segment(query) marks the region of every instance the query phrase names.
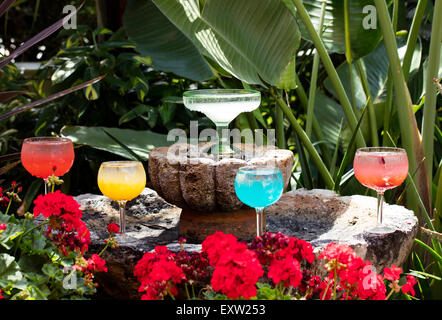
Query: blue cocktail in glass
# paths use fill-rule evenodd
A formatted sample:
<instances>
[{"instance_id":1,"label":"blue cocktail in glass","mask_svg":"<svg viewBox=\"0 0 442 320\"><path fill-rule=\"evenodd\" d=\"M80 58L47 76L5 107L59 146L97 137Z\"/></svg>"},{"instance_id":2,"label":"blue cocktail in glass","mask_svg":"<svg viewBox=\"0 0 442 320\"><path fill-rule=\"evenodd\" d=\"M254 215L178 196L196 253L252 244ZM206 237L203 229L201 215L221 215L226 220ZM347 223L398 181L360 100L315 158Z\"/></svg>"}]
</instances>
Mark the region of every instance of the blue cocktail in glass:
<instances>
[{"instance_id":1,"label":"blue cocktail in glass","mask_svg":"<svg viewBox=\"0 0 442 320\"><path fill-rule=\"evenodd\" d=\"M244 203L249 206L255 208L257 215L257 236L261 236L265 231L263 212L264 208L278 201L283 192L283 178L280 170L278 167L268 166L246 166L239 169L236 175L235 182L235 189L237 197Z\"/></svg>"}]
</instances>

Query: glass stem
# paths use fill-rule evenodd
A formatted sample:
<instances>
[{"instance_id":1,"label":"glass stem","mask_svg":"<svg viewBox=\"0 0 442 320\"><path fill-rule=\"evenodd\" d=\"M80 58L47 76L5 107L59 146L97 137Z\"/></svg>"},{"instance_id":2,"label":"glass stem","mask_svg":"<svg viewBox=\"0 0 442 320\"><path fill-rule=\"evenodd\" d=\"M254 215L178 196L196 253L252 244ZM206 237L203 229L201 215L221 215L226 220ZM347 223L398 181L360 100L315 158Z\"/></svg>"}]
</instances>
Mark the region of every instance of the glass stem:
<instances>
[{"instance_id":1,"label":"glass stem","mask_svg":"<svg viewBox=\"0 0 442 320\"><path fill-rule=\"evenodd\" d=\"M120 222L120 230L121 234L125 234L126 232L126 224L125 209L127 201L118 201L119 206Z\"/></svg>"},{"instance_id":2,"label":"glass stem","mask_svg":"<svg viewBox=\"0 0 442 320\"><path fill-rule=\"evenodd\" d=\"M383 207L384 193L382 192L378 192L377 195L377 223L378 225L382 225L383 221Z\"/></svg>"},{"instance_id":3,"label":"glass stem","mask_svg":"<svg viewBox=\"0 0 442 320\"><path fill-rule=\"evenodd\" d=\"M49 189L48 184L48 180L46 179L44 179L45 196L46 195L48 194L48 187Z\"/></svg>"},{"instance_id":4,"label":"glass stem","mask_svg":"<svg viewBox=\"0 0 442 320\"><path fill-rule=\"evenodd\" d=\"M263 214L264 208L255 208L256 212L257 230L257 236L262 236L265 231L264 220L264 212Z\"/></svg>"},{"instance_id":5,"label":"glass stem","mask_svg":"<svg viewBox=\"0 0 442 320\"><path fill-rule=\"evenodd\" d=\"M229 149L229 145L228 140L223 134L223 130L226 129L228 129L229 125L227 122L227 124L223 123L221 124L217 123L216 126L218 138L218 155L219 155L223 154L224 150L228 150Z\"/></svg>"}]
</instances>

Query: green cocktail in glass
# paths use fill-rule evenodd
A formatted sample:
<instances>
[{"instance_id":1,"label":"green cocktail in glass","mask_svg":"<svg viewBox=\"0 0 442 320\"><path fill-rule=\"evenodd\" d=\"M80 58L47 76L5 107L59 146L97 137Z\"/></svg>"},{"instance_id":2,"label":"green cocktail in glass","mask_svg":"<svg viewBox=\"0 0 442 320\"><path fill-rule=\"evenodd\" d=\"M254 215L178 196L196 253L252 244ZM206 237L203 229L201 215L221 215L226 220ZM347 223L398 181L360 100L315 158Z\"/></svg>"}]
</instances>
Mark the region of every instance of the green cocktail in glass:
<instances>
[{"instance_id":1,"label":"green cocktail in glass","mask_svg":"<svg viewBox=\"0 0 442 320\"><path fill-rule=\"evenodd\" d=\"M184 92L183 97L184 105L190 110L204 113L207 117L215 123L217 129L218 139L218 155L232 155L236 153L230 144L229 137L223 134L223 130L228 129L230 122L236 118L240 113L252 111L259 107L261 100L261 96L260 91L244 89L203 89Z\"/></svg>"}]
</instances>

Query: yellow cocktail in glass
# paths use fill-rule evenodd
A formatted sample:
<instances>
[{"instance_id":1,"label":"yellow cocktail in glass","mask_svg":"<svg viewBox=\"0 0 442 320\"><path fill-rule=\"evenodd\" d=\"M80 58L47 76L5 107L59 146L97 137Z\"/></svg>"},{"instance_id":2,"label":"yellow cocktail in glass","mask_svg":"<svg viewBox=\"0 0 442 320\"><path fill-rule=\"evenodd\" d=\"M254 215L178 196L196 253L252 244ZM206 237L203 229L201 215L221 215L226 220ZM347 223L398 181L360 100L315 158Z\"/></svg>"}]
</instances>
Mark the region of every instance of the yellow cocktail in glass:
<instances>
[{"instance_id":1,"label":"yellow cocktail in glass","mask_svg":"<svg viewBox=\"0 0 442 320\"><path fill-rule=\"evenodd\" d=\"M118 202L120 209L120 229L123 234L126 232L125 209L126 202L138 197L144 189L146 184L146 174L142 163L137 161L114 161L112 162L106 162L102 163L98 173L98 184L99 188L103 194L113 200Z\"/></svg>"}]
</instances>

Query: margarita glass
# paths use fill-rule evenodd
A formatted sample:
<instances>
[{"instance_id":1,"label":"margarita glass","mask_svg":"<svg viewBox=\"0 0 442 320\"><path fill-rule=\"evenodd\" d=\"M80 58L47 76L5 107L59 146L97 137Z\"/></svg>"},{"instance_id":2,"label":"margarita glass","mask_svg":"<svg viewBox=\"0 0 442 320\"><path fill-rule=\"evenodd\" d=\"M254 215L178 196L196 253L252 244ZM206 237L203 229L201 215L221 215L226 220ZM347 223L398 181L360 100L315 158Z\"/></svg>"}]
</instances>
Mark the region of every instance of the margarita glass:
<instances>
[{"instance_id":1,"label":"margarita glass","mask_svg":"<svg viewBox=\"0 0 442 320\"><path fill-rule=\"evenodd\" d=\"M120 229L122 234L124 235L126 231L125 207L127 202L139 196L146 186L146 174L142 163L137 161L113 161L111 162L105 162L101 164L98 174L98 186L102 194L119 203L120 223Z\"/></svg>"},{"instance_id":2,"label":"margarita glass","mask_svg":"<svg viewBox=\"0 0 442 320\"><path fill-rule=\"evenodd\" d=\"M70 139L58 137L33 137L24 140L21 151L21 161L24 168L33 176L44 179L45 183L45 193L47 193L47 180L50 176L54 175L58 177L62 176L70 170L74 161L75 156L72 142Z\"/></svg>"},{"instance_id":3,"label":"margarita glass","mask_svg":"<svg viewBox=\"0 0 442 320\"><path fill-rule=\"evenodd\" d=\"M377 226L369 231L374 232L382 232L387 229L383 224L383 207L384 191L392 189L402 184L407 176L409 167L407 154L405 149L385 147L372 147L370 148L361 148L357 150L354 160L354 172L355 176L360 183L365 186L376 191L378 199L377 206Z\"/></svg>"},{"instance_id":4,"label":"margarita glass","mask_svg":"<svg viewBox=\"0 0 442 320\"><path fill-rule=\"evenodd\" d=\"M263 212L264 208L278 201L283 192L283 177L279 168L271 166L247 166L239 168L235 178L235 189L237 197L244 203L249 206L255 208L257 216L257 236L261 236L265 232L264 217Z\"/></svg>"},{"instance_id":5,"label":"margarita glass","mask_svg":"<svg viewBox=\"0 0 442 320\"><path fill-rule=\"evenodd\" d=\"M231 146L227 135L223 134L224 129L228 129L229 123L237 117L241 112L251 112L259 107L261 100L261 96L260 91L244 89L203 89L183 92L183 99L184 105L190 110L204 113L207 117L215 123L217 129L218 139L218 155L232 155L236 153Z\"/></svg>"}]
</instances>

